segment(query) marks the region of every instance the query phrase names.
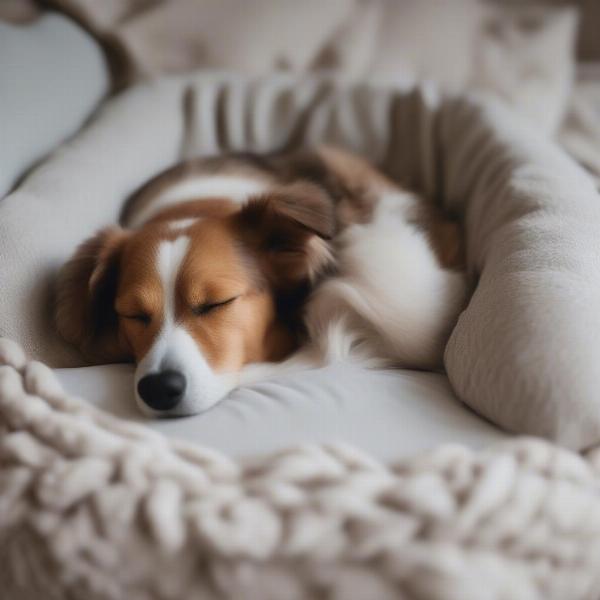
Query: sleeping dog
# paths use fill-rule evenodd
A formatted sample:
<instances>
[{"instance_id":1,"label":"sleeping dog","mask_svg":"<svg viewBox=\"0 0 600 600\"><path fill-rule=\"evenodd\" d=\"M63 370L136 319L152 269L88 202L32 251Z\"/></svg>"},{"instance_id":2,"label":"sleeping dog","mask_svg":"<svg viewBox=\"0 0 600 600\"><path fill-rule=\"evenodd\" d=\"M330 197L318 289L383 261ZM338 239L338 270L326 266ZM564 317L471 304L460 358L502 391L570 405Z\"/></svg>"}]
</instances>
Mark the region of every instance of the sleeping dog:
<instances>
[{"instance_id":1,"label":"sleeping dog","mask_svg":"<svg viewBox=\"0 0 600 600\"><path fill-rule=\"evenodd\" d=\"M441 367L444 345L465 301L466 289L458 227L422 198L403 190L363 160L339 149L321 148L312 153L289 155L237 155L189 161L163 172L141 188L128 202L122 220L124 226L105 229L81 245L60 273L56 316L59 333L94 362L135 361L135 400L144 413L155 416L187 415L207 410L237 386L290 370L314 367L336 360L352 360L364 366L391 366L434 370Z\"/></svg>"}]
</instances>

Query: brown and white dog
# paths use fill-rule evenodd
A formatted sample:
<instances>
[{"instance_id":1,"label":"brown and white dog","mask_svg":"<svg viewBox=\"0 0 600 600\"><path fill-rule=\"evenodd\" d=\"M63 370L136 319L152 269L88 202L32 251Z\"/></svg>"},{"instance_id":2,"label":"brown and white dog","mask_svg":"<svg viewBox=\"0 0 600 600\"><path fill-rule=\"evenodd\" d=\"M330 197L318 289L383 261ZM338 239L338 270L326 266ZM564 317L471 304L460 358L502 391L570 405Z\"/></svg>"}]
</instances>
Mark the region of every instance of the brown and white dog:
<instances>
[{"instance_id":1,"label":"brown and white dog","mask_svg":"<svg viewBox=\"0 0 600 600\"><path fill-rule=\"evenodd\" d=\"M446 340L465 301L466 291L457 226L420 198L401 189L361 159L337 149L322 148L311 154L265 156L241 155L189 161L164 172L145 185L127 203L122 227L107 228L81 245L60 275L57 314L58 331L92 360L100 362L136 361L135 390L137 404L147 414L169 416L194 414L210 408L236 386L291 369L317 366L336 360L356 360L362 364L439 369Z\"/></svg>"}]
</instances>

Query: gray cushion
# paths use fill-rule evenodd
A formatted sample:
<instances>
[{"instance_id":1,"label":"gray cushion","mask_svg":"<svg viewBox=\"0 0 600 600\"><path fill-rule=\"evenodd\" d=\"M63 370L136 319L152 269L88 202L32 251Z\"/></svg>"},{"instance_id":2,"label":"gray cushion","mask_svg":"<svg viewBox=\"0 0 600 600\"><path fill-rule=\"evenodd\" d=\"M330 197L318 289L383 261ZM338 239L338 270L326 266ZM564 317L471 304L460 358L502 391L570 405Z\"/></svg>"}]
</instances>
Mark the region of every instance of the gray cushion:
<instances>
[{"instance_id":1,"label":"gray cushion","mask_svg":"<svg viewBox=\"0 0 600 600\"><path fill-rule=\"evenodd\" d=\"M8 192L25 170L57 144L76 131L106 93L109 85L109 73L100 49L95 40L67 18L54 14L48 14L29 26L17 26L0 22L0 179L0 197Z\"/></svg>"}]
</instances>

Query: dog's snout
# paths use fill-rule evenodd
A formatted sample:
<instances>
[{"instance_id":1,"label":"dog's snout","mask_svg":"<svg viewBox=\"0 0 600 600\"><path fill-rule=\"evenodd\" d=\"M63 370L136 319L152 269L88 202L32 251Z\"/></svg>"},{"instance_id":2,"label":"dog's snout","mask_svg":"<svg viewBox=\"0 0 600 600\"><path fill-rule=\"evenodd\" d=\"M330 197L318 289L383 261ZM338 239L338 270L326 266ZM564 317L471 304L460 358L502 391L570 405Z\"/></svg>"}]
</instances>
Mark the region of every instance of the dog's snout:
<instances>
[{"instance_id":1,"label":"dog's snout","mask_svg":"<svg viewBox=\"0 0 600 600\"><path fill-rule=\"evenodd\" d=\"M138 383L137 388L138 393L141 399L151 408L158 411L166 411L174 408L180 401L184 394L186 386L186 379L184 375L178 371L172 370L166 370L164 371L144 376Z\"/></svg>"}]
</instances>

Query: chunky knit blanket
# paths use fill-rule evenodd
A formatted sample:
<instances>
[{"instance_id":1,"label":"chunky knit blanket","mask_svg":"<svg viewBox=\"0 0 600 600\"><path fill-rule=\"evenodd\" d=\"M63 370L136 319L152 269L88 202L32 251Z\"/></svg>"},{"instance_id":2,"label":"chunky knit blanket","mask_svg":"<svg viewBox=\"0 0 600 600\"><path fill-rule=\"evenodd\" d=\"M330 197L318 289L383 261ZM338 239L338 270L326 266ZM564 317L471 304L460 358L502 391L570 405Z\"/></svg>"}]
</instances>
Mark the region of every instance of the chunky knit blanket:
<instances>
[{"instance_id":1,"label":"chunky knit blanket","mask_svg":"<svg viewBox=\"0 0 600 600\"><path fill-rule=\"evenodd\" d=\"M7 600L62 600L273 599L566 600L594 600L600 597L600 451L591 451L584 457L537 439L524 438L478 453L459 446L446 446L393 465L383 465L348 447L306 446L242 464L207 449L167 439L148 429L112 417L65 393L48 367L27 359L18 344L0 339L0 597Z\"/></svg>"}]
</instances>

